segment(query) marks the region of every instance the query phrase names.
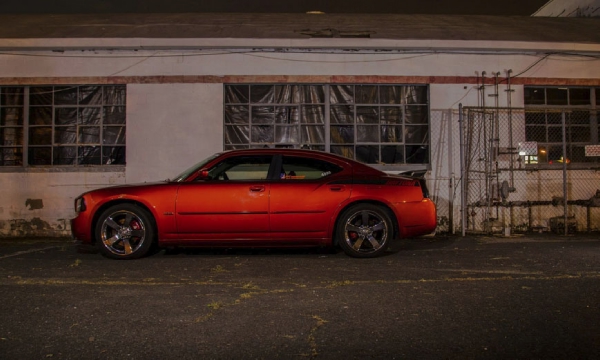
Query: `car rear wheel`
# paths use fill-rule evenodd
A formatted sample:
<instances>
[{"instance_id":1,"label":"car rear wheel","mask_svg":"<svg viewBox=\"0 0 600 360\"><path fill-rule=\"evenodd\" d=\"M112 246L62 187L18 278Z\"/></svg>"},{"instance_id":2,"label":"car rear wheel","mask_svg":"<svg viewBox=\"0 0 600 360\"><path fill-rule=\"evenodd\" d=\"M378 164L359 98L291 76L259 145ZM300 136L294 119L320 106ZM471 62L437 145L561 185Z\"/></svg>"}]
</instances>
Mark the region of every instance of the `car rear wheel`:
<instances>
[{"instance_id":1,"label":"car rear wheel","mask_svg":"<svg viewBox=\"0 0 600 360\"><path fill-rule=\"evenodd\" d=\"M150 214L145 210L140 207L133 204L119 204L106 209L99 218L96 224L96 242L101 253L107 257L115 259L134 259L142 257L148 253L152 246L155 236L155 228Z\"/></svg>"},{"instance_id":2,"label":"car rear wheel","mask_svg":"<svg viewBox=\"0 0 600 360\"><path fill-rule=\"evenodd\" d=\"M387 210L380 206L369 204L358 204L349 208L342 213L338 222L336 233L338 237L338 242L343 251L349 256L361 258L369 258L379 256L388 248L393 232L393 223Z\"/></svg>"}]
</instances>

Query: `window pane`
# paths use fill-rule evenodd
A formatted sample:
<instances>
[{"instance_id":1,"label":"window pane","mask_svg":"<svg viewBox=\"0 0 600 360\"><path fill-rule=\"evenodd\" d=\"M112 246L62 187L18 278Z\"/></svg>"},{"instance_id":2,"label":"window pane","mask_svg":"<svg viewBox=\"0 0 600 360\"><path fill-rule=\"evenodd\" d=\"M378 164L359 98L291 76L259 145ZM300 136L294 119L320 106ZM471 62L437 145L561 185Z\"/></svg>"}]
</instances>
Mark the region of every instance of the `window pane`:
<instances>
[{"instance_id":1,"label":"window pane","mask_svg":"<svg viewBox=\"0 0 600 360\"><path fill-rule=\"evenodd\" d=\"M232 104L249 103L249 85L225 85L225 103Z\"/></svg>"},{"instance_id":2,"label":"window pane","mask_svg":"<svg viewBox=\"0 0 600 360\"><path fill-rule=\"evenodd\" d=\"M79 89L79 104L84 105L102 105L102 88L98 86L80 86Z\"/></svg>"},{"instance_id":3,"label":"window pane","mask_svg":"<svg viewBox=\"0 0 600 360\"><path fill-rule=\"evenodd\" d=\"M265 103L270 104L274 103L274 99L275 97L274 93L275 89L273 85L253 85L250 87L251 95L251 103Z\"/></svg>"},{"instance_id":4,"label":"window pane","mask_svg":"<svg viewBox=\"0 0 600 360\"><path fill-rule=\"evenodd\" d=\"M301 126L302 133L301 142L307 144L316 144L314 143L320 144L325 143L324 126Z\"/></svg>"},{"instance_id":5,"label":"window pane","mask_svg":"<svg viewBox=\"0 0 600 360\"><path fill-rule=\"evenodd\" d=\"M341 168L336 165L323 161L309 158L284 156L283 158L281 171L285 173L285 179L298 180L304 180L317 179L334 174L342 170Z\"/></svg>"},{"instance_id":6,"label":"window pane","mask_svg":"<svg viewBox=\"0 0 600 360\"><path fill-rule=\"evenodd\" d=\"M357 143L374 142L379 142L379 127L375 125L358 125L357 128Z\"/></svg>"},{"instance_id":7,"label":"window pane","mask_svg":"<svg viewBox=\"0 0 600 360\"><path fill-rule=\"evenodd\" d=\"M331 106L330 122L333 124L354 124L354 106Z\"/></svg>"},{"instance_id":8,"label":"window pane","mask_svg":"<svg viewBox=\"0 0 600 360\"><path fill-rule=\"evenodd\" d=\"M77 144L77 126L64 127L66 126L56 126L54 133L54 144Z\"/></svg>"},{"instance_id":9,"label":"window pane","mask_svg":"<svg viewBox=\"0 0 600 360\"><path fill-rule=\"evenodd\" d=\"M30 107L30 112L29 125L52 125L52 107Z\"/></svg>"},{"instance_id":10,"label":"window pane","mask_svg":"<svg viewBox=\"0 0 600 360\"><path fill-rule=\"evenodd\" d=\"M405 149L406 153L406 163L415 164L424 164L429 163L428 147L423 145L406 145Z\"/></svg>"},{"instance_id":11,"label":"window pane","mask_svg":"<svg viewBox=\"0 0 600 360\"><path fill-rule=\"evenodd\" d=\"M526 124L546 124L546 116L545 112L535 112L527 111L525 114L525 120Z\"/></svg>"},{"instance_id":12,"label":"window pane","mask_svg":"<svg viewBox=\"0 0 600 360\"><path fill-rule=\"evenodd\" d=\"M100 144L100 127L96 126L80 126L78 130L78 144Z\"/></svg>"},{"instance_id":13,"label":"window pane","mask_svg":"<svg viewBox=\"0 0 600 360\"><path fill-rule=\"evenodd\" d=\"M568 103L568 90L565 88L548 88L546 89L547 97L547 105L567 105Z\"/></svg>"},{"instance_id":14,"label":"window pane","mask_svg":"<svg viewBox=\"0 0 600 360\"><path fill-rule=\"evenodd\" d=\"M0 110L0 126L23 126L23 108L19 107L2 107Z\"/></svg>"},{"instance_id":15,"label":"window pane","mask_svg":"<svg viewBox=\"0 0 600 360\"><path fill-rule=\"evenodd\" d=\"M382 163L387 164L393 164L404 163L404 146L382 146L381 151Z\"/></svg>"},{"instance_id":16,"label":"window pane","mask_svg":"<svg viewBox=\"0 0 600 360\"><path fill-rule=\"evenodd\" d=\"M356 106L356 123L375 124L379 124L379 111L378 107Z\"/></svg>"},{"instance_id":17,"label":"window pane","mask_svg":"<svg viewBox=\"0 0 600 360\"><path fill-rule=\"evenodd\" d=\"M101 146L79 146L78 149L78 164L83 165L98 165L102 164L101 159Z\"/></svg>"},{"instance_id":18,"label":"window pane","mask_svg":"<svg viewBox=\"0 0 600 360\"><path fill-rule=\"evenodd\" d=\"M29 145L48 145L52 144L52 127L29 127Z\"/></svg>"},{"instance_id":19,"label":"window pane","mask_svg":"<svg viewBox=\"0 0 600 360\"><path fill-rule=\"evenodd\" d=\"M102 146L102 164L107 165L122 165L126 164L126 152L124 151L127 149L123 146L114 146L116 147Z\"/></svg>"},{"instance_id":20,"label":"window pane","mask_svg":"<svg viewBox=\"0 0 600 360\"><path fill-rule=\"evenodd\" d=\"M0 87L0 106L23 106L24 102L24 87Z\"/></svg>"},{"instance_id":21,"label":"window pane","mask_svg":"<svg viewBox=\"0 0 600 360\"><path fill-rule=\"evenodd\" d=\"M403 103L410 104L428 104L427 86L405 86L403 90L404 90Z\"/></svg>"},{"instance_id":22,"label":"window pane","mask_svg":"<svg viewBox=\"0 0 600 360\"><path fill-rule=\"evenodd\" d=\"M28 163L31 165L52 165L52 147L29 147L28 152Z\"/></svg>"},{"instance_id":23,"label":"window pane","mask_svg":"<svg viewBox=\"0 0 600 360\"><path fill-rule=\"evenodd\" d=\"M101 112L102 108L98 107L89 107L85 108L81 108L78 115L78 124L83 125L99 125L101 121Z\"/></svg>"},{"instance_id":24,"label":"window pane","mask_svg":"<svg viewBox=\"0 0 600 360\"><path fill-rule=\"evenodd\" d=\"M411 143L424 144L428 143L428 126L411 126L407 125L405 128L405 143Z\"/></svg>"},{"instance_id":25,"label":"window pane","mask_svg":"<svg viewBox=\"0 0 600 360\"><path fill-rule=\"evenodd\" d=\"M275 143L299 143L299 128L296 126L277 126L275 129Z\"/></svg>"},{"instance_id":26,"label":"window pane","mask_svg":"<svg viewBox=\"0 0 600 360\"><path fill-rule=\"evenodd\" d=\"M524 90L524 103L527 105L541 105L545 104L545 88L525 87Z\"/></svg>"},{"instance_id":27,"label":"window pane","mask_svg":"<svg viewBox=\"0 0 600 360\"><path fill-rule=\"evenodd\" d=\"M77 123L77 108L55 108L55 118L54 120L56 125L68 125Z\"/></svg>"},{"instance_id":28,"label":"window pane","mask_svg":"<svg viewBox=\"0 0 600 360\"><path fill-rule=\"evenodd\" d=\"M102 144L106 144L110 145L117 144L125 144L125 138L126 128L122 126L104 126L102 133L103 139Z\"/></svg>"},{"instance_id":29,"label":"window pane","mask_svg":"<svg viewBox=\"0 0 600 360\"><path fill-rule=\"evenodd\" d=\"M568 125L575 124L582 124L589 125L591 121L590 111L574 111L569 114L568 115L568 119L567 123Z\"/></svg>"},{"instance_id":30,"label":"window pane","mask_svg":"<svg viewBox=\"0 0 600 360\"><path fill-rule=\"evenodd\" d=\"M428 122L429 112L427 106L406 106L406 124L427 124Z\"/></svg>"},{"instance_id":31,"label":"window pane","mask_svg":"<svg viewBox=\"0 0 600 360\"><path fill-rule=\"evenodd\" d=\"M403 95L402 97L404 86L380 86L381 104L402 104Z\"/></svg>"},{"instance_id":32,"label":"window pane","mask_svg":"<svg viewBox=\"0 0 600 360\"><path fill-rule=\"evenodd\" d=\"M256 143L270 143L274 142L274 126L269 126L258 125L252 127L251 132L251 142Z\"/></svg>"},{"instance_id":33,"label":"window pane","mask_svg":"<svg viewBox=\"0 0 600 360\"><path fill-rule=\"evenodd\" d=\"M356 148L356 160L369 164L374 164L379 163L379 146L375 145L357 145Z\"/></svg>"},{"instance_id":34,"label":"window pane","mask_svg":"<svg viewBox=\"0 0 600 360\"><path fill-rule=\"evenodd\" d=\"M269 106L253 106L251 110L252 116L252 124L274 124L275 120L275 107Z\"/></svg>"},{"instance_id":35,"label":"window pane","mask_svg":"<svg viewBox=\"0 0 600 360\"><path fill-rule=\"evenodd\" d=\"M76 105L78 98L78 91L77 86L73 86L69 87L54 87L54 101L55 105Z\"/></svg>"},{"instance_id":36,"label":"window pane","mask_svg":"<svg viewBox=\"0 0 600 360\"><path fill-rule=\"evenodd\" d=\"M313 85L304 85L300 87L300 94L299 102L304 103L317 104L321 104L325 102L324 87L321 85L311 86Z\"/></svg>"},{"instance_id":37,"label":"window pane","mask_svg":"<svg viewBox=\"0 0 600 360\"><path fill-rule=\"evenodd\" d=\"M299 124L299 109L297 106L291 107L275 107L275 123L280 124Z\"/></svg>"},{"instance_id":38,"label":"window pane","mask_svg":"<svg viewBox=\"0 0 600 360\"><path fill-rule=\"evenodd\" d=\"M306 105L301 107L301 122L305 124L325 124L325 110L324 106L318 105Z\"/></svg>"},{"instance_id":39,"label":"window pane","mask_svg":"<svg viewBox=\"0 0 600 360\"><path fill-rule=\"evenodd\" d=\"M569 88L569 105L591 105L591 89L587 88Z\"/></svg>"},{"instance_id":40,"label":"window pane","mask_svg":"<svg viewBox=\"0 0 600 360\"><path fill-rule=\"evenodd\" d=\"M330 133L330 139L331 143L337 144L342 143L342 144L347 143L354 143L354 126L331 126Z\"/></svg>"},{"instance_id":41,"label":"window pane","mask_svg":"<svg viewBox=\"0 0 600 360\"><path fill-rule=\"evenodd\" d=\"M402 116L402 107L382 107L381 110L381 121L380 119L381 124L402 124L403 120Z\"/></svg>"},{"instance_id":42,"label":"window pane","mask_svg":"<svg viewBox=\"0 0 600 360\"><path fill-rule=\"evenodd\" d=\"M588 126L572 126L566 128L567 136L568 141L573 142L590 142L591 138L590 127Z\"/></svg>"},{"instance_id":43,"label":"window pane","mask_svg":"<svg viewBox=\"0 0 600 360\"><path fill-rule=\"evenodd\" d=\"M339 146L331 146L330 149L331 153L343 156L349 158L354 159L354 147L352 146L341 146L337 145Z\"/></svg>"},{"instance_id":44,"label":"window pane","mask_svg":"<svg viewBox=\"0 0 600 360\"><path fill-rule=\"evenodd\" d=\"M561 112L556 112L552 111L554 112L547 112L546 116L547 124L558 124L562 125L563 119L562 121L563 113Z\"/></svg>"},{"instance_id":45,"label":"window pane","mask_svg":"<svg viewBox=\"0 0 600 360\"><path fill-rule=\"evenodd\" d=\"M225 106L225 124L249 124L249 110L248 106Z\"/></svg>"},{"instance_id":46,"label":"window pane","mask_svg":"<svg viewBox=\"0 0 600 360\"><path fill-rule=\"evenodd\" d=\"M225 144L246 144L250 142L249 135L249 126L225 126Z\"/></svg>"},{"instance_id":47,"label":"window pane","mask_svg":"<svg viewBox=\"0 0 600 360\"><path fill-rule=\"evenodd\" d=\"M373 85L355 85L355 103L360 104L379 104L378 87Z\"/></svg>"},{"instance_id":48,"label":"window pane","mask_svg":"<svg viewBox=\"0 0 600 360\"><path fill-rule=\"evenodd\" d=\"M53 87L31 87L30 90L30 105L52 105L53 101Z\"/></svg>"},{"instance_id":49,"label":"window pane","mask_svg":"<svg viewBox=\"0 0 600 360\"><path fill-rule=\"evenodd\" d=\"M556 126L549 126L548 129L548 142L563 142L562 129L562 127Z\"/></svg>"},{"instance_id":50,"label":"window pane","mask_svg":"<svg viewBox=\"0 0 600 360\"><path fill-rule=\"evenodd\" d=\"M107 105L126 105L126 85L116 85L114 86L103 86L104 104Z\"/></svg>"},{"instance_id":51,"label":"window pane","mask_svg":"<svg viewBox=\"0 0 600 360\"><path fill-rule=\"evenodd\" d=\"M77 165L77 147L73 146L67 147L53 147L53 165Z\"/></svg>"},{"instance_id":52,"label":"window pane","mask_svg":"<svg viewBox=\"0 0 600 360\"><path fill-rule=\"evenodd\" d=\"M0 148L0 166L23 166L23 151L22 147L9 147L7 148Z\"/></svg>"},{"instance_id":53,"label":"window pane","mask_svg":"<svg viewBox=\"0 0 600 360\"><path fill-rule=\"evenodd\" d=\"M381 141L387 143L404 143L403 136L403 126L381 126Z\"/></svg>"},{"instance_id":54,"label":"window pane","mask_svg":"<svg viewBox=\"0 0 600 360\"><path fill-rule=\"evenodd\" d=\"M542 142L546 142L546 127L544 126L526 126L525 131L526 129L526 140L529 141Z\"/></svg>"},{"instance_id":55,"label":"window pane","mask_svg":"<svg viewBox=\"0 0 600 360\"><path fill-rule=\"evenodd\" d=\"M350 104L354 103L354 87L351 85L330 85L330 102L333 104Z\"/></svg>"},{"instance_id":56,"label":"window pane","mask_svg":"<svg viewBox=\"0 0 600 360\"><path fill-rule=\"evenodd\" d=\"M6 146L23 145L23 128L19 127L6 127L4 128L0 128L0 146Z\"/></svg>"},{"instance_id":57,"label":"window pane","mask_svg":"<svg viewBox=\"0 0 600 360\"><path fill-rule=\"evenodd\" d=\"M103 120L104 124L126 124L126 110L124 106L104 106L103 109Z\"/></svg>"}]
</instances>

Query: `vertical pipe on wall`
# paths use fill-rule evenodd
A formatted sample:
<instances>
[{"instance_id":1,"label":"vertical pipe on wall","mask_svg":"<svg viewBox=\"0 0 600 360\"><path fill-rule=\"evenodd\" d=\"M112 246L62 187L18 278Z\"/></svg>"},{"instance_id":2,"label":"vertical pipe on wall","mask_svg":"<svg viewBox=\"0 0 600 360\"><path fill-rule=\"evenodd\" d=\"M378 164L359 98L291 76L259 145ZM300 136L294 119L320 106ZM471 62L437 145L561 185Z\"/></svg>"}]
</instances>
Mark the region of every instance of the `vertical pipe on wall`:
<instances>
[{"instance_id":1,"label":"vertical pipe on wall","mask_svg":"<svg viewBox=\"0 0 600 360\"><path fill-rule=\"evenodd\" d=\"M467 214L466 205L466 176L464 149L464 131L463 127L464 125L463 106L461 102L459 105L459 140L460 172L461 194L461 234L463 237L466 236L466 218Z\"/></svg>"},{"instance_id":2,"label":"vertical pipe on wall","mask_svg":"<svg viewBox=\"0 0 600 360\"><path fill-rule=\"evenodd\" d=\"M563 156L563 199L564 221L564 235L568 235L568 209L567 186L567 165L566 142L566 115L564 109L562 112L562 128L563 152L562 150Z\"/></svg>"}]
</instances>

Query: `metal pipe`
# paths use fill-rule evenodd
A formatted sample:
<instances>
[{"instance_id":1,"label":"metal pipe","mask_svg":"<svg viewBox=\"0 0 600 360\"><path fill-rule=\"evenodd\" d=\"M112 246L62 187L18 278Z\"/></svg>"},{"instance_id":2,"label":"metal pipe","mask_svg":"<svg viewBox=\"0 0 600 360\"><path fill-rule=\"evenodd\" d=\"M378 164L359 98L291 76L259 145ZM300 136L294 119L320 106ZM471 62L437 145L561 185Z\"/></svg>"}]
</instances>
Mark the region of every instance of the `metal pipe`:
<instances>
[{"instance_id":1,"label":"metal pipe","mask_svg":"<svg viewBox=\"0 0 600 360\"><path fill-rule=\"evenodd\" d=\"M464 144L464 131L463 127L464 125L463 106L461 102L459 105L459 144L461 184L461 232L463 237L466 236L466 218L467 214L466 203L466 171L465 167Z\"/></svg>"},{"instance_id":2,"label":"metal pipe","mask_svg":"<svg viewBox=\"0 0 600 360\"><path fill-rule=\"evenodd\" d=\"M568 209L567 186L567 167L566 144L566 115L564 109L562 112L562 129L563 151L563 196L564 202L563 200L564 218L564 236L568 235Z\"/></svg>"},{"instance_id":3,"label":"metal pipe","mask_svg":"<svg viewBox=\"0 0 600 360\"><path fill-rule=\"evenodd\" d=\"M513 155L514 149L513 139L512 116L512 96L511 81L510 83L511 77L512 69L507 70L507 101L508 113L509 135L509 146L510 160L509 164L510 180L510 187L513 188L515 187L514 182L514 153Z\"/></svg>"}]
</instances>

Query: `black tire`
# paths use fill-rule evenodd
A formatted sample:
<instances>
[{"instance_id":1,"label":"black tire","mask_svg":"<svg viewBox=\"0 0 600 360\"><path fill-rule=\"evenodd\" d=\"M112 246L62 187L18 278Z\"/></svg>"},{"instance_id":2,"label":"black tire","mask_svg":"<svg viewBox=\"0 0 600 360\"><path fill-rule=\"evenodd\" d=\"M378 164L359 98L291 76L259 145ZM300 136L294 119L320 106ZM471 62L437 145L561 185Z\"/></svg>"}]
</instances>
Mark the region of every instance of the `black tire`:
<instances>
[{"instance_id":1,"label":"black tire","mask_svg":"<svg viewBox=\"0 0 600 360\"><path fill-rule=\"evenodd\" d=\"M155 225L152 217L145 209L133 204L119 204L106 209L99 217L95 227L96 243L99 250L104 256L114 259L135 259L140 258L148 254L152 247L155 240Z\"/></svg>"},{"instance_id":2,"label":"black tire","mask_svg":"<svg viewBox=\"0 0 600 360\"><path fill-rule=\"evenodd\" d=\"M392 221L388 210L380 206L369 204L356 204L345 210L340 216L337 223L336 231L337 241L343 251L349 256L359 258L370 258L379 256L385 252L389 245L392 239L394 230Z\"/></svg>"}]
</instances>

